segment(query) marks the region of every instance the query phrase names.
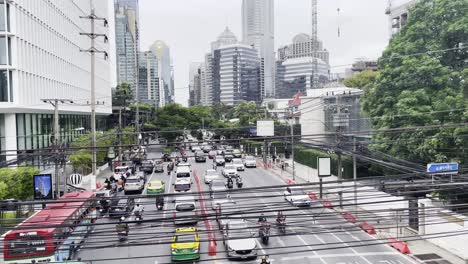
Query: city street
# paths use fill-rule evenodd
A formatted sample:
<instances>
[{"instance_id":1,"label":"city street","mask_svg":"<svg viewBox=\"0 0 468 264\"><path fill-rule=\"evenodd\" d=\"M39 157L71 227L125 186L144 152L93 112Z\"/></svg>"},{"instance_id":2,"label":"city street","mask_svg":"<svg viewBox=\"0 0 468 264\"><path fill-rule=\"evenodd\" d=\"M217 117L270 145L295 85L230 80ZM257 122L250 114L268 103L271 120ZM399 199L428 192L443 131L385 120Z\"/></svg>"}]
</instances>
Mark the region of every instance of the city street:
<instances>
[{"instance_id":1,"label":"city street","mask_svg":"<svg viewBox=\"0 0 468 264\"><path fill-rule=\"evenodd\" d=\"M412 260L386 245L365 245L379 243L369 235L346 221L337 213L331 210L322 208L318 202L313 203L310 208L295 209L283 199L282 189L270 189L262 191L237 191L235 186L231 195L237 209L244 217L251 228L252 233L257 234L256 222L261 212L264 212L270 224L275 222L277 210L291 210L284 212L287 217L287 225L286 234L280 234L273 224L271 230L271 237L268 245L264 245L257 238L258 256L269 255L273 263L287 263L292 261L297 263L350 264L373 264L377 263L400 264L414 263ZM88 239L79 253L78 257L98 263L170 263L170 243L175 227L171 218L174 204L166 200L164 211L156 211L154 198L149 197L136 201L145 206L144 223L130 225L130 231L129 240L125 242L118 242L114 227L118 219L110 219L106 217L99 220L97 224L109 224L97 226L94 232ZM228 263L222 239L222 233L218 231L218 225L213 216L214 212L211 208L209 193L203 198L207 214L211 214L210 221L199 221L198 226L201 244L201 261L214 261L211 263ZM278 185L284 185L284 181L277 176L271 174L262 168L258 167L239 172L244 180L244 188ZM206 169L212 168L212 161L208 159L206 163L197 163L190 157L195 183L192 187L192 191L196 192L200 188L204 191L208 191L208 185L203 183L203 174ZM166 193L172 193L172 183L175 177L173 172L170 177L165 173L152 173L150 180L159 179L166 182ZM217 241L217 251L216 256L208 256L208 231L211 226ZM161 153L152 149L147 158L160 158ZM260 263L258 258L256 261L243 261L243 263ZM134 217L130 217L126 220L132 221ZM221 166L217 170L221 174ZM160 221L167 217L167 221ZM198 206L202 204L199 199ZM109 260L116 258L120 260Z\"/></svg>"}]
</instances>

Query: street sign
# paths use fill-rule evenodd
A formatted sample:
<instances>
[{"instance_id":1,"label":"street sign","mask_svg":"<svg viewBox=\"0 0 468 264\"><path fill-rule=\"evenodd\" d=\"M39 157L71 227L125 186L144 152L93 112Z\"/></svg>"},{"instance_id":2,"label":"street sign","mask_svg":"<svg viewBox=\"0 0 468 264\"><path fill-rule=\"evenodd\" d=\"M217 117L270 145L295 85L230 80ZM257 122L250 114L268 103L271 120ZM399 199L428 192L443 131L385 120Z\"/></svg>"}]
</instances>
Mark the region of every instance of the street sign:
<instances>
[{"instance_id":1,"label":"street sign","mask_svg":"<svg viewBox=\"0 0 468 264\"><path fill-rule=\"evenodd\" d=\"M261 120L257 121L257 136L263 137L268 136L274 136L274 121L266 121L268 120L260 121Z\"/></svg>"},{"instance_id":2,"label":"street sign","mask_svg":"<svg viewBox=\"0 0 468 264\"><path fill-rule=\"evenodd\" d=\"M317 157L318 171L318 176L321 177L327 177L331 176L331 158L329 157Z\"/></svg>"},{"instance_id":3,"label":"street sign","mask_svg":"<svg viewBox=\"0 0 468 264\"><path fill-rule=\"evenodd\" d=\"M439 174L457 174L458 172L458 163L434 163L430 164L427 164L427 171L428 173Z\"/></svg>"}]
</instances>

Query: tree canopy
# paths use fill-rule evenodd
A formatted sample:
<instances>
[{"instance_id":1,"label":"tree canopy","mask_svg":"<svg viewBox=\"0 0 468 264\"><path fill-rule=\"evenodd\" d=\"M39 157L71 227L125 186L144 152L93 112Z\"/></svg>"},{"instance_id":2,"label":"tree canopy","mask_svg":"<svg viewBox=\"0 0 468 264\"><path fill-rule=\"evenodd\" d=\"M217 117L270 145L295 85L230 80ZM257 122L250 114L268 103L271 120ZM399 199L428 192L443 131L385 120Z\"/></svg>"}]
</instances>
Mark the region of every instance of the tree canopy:
<instances>
[{"instance_id":1,"label":"tree canopy","mask_svg":"<svg viewBox=\"0 0 468 264\"><path fill-rule=\"evenodd\" d=\"M13 199L24 200L28 199L32 197L34 193L33 179L33 175L38 174L39 170L32 168L2 168L0 171L0 200L7 199Z\"/></svg>"},{"instance_id":2,"label":"tree canopy","mask_svg":"<svg viewBox=\"0 0 468 264\"><path fill-rule=\"evenodd\" d=\"M128 83L121 83L123 84L119 84L113 92L112 97L112 105L115 106L127 106L129 102L133 101L133 93L131 87Z\"/></svg>"},{"instance_id":3,"label":"tree canopy","mask_svg":"<svg viewBox=\"0 0 468 264\"><path fill-rule=\"evenodd\" d=\"M373 85L367 85L362 101L364 110L373 120L373 126L377 129L418 126L441 125L439 129L424 129L403 133L380 133L374 137L372 146L389 154L420 162L436 162L457 161L466 163L467 159L465 151L468 147L467 128L443 127L449 124L460 124L468 121L468 101L466 95L468 71L466 65L468 54L466 48L460 48L462 43L466 42L468 34L468 16L466 16L466 0L421 0L411 9L408 21L399 33L395 35L379 60L379 70ZM365 76L359 80L353 80L352 84L360 83Z\"/></svg>"}]
</instances>

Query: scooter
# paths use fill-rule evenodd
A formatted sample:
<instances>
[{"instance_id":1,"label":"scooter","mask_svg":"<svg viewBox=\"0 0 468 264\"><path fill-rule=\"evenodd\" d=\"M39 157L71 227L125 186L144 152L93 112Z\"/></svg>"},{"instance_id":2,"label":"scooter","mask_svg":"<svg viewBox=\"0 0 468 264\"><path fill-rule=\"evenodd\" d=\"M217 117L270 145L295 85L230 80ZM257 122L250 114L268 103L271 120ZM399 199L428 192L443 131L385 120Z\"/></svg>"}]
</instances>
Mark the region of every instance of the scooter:
<instances>
[{"instance_id":1,"label":"scooter","mask_svg":"<svg viewBox=\"0 0 468 264\"><path fill-rule=\"evenodd\" d=\"M231 181L230 180L227 184L228 189L233 189L233 182Z\"/></svg>"},{"instance_id":2,"label":"scooter","mask_svg":"<svg viewBox=\"0 0 468 264\"><path fill-rule=\"evenodd\" d=\"M156 204L157 210L163 210L164 204L164 199L162 198L160 198L156 200Z\"/></svg>"},{"instance_id":3,"label":"scooter","mask_svg":"<svg viewBox=\"0 0 468 264\"><path fill-rule=\"evenodd\" d=\"M140 213L136 213L135 216L135 222L136 220L137 224L141 224L142 219L143 221L142 214Z\"/></svg>"},{"instance_id":4,"label":"scooter","mask_svg":"<svg viewBox=\"0 0 468 264\"><path fill-rule=\"evenodd\" d=\"M236 178L236 183L238 188L242 188L243 186L243 182L241 177L240 176Z\"/></svg>"},{"instance_id":5,"label":"scooter","mask_svg":"<svg viewBox=\"0 0 468 264\"><path fill-rule=\"evenodd\" d=\"M128 232L124 231L126 232L119 232L118 234L118 238L120 242L126 241L128 236Z\"/></svg>"},{"instance_id":6,"label":"scooter","mask_svg":"<svg viewBox=\"0 0 468 264\"><path fill-rule=\"evenodd\" d=\"M284 234L286 231L286 226L285 219L277 219L276 222L276 224L280 232Z\"/></svg>"},{"instance_id":7,"label":"scooter","mask_svg":"<svg viewBox=\"0 0 468 264\"><path fill-rule=\"evenodd\" d=\"M263 244L267 245L269 241L270 229L270 225L266 223L262 223L262 225L259 230L259 236L261 239Z\"/></svg>"}]
</instances>

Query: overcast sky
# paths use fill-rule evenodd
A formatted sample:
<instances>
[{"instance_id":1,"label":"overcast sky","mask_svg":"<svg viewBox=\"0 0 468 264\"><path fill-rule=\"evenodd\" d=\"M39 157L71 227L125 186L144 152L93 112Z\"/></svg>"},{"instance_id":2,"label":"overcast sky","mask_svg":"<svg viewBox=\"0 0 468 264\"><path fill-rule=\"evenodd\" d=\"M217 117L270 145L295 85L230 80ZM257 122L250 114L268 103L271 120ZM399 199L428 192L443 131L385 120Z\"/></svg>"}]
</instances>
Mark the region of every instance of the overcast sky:
<instances>
[{"instance_id":1,"label":"overcast sky","mask_svg":"<svg viewBox=\"0 0 468 264\"><path fill-rule=\"evenodd\" d=\"M241 36L241 6L242 0L140 0L140 26L141 50L146 50L156 40L162 40L170 46L175 73L176 102L186 105L188 98L188 91L189 67L190 62L202 61L204 54L210 50L210 43L228 26L240 40ZM373 59L378 58L388 42L388 18L384 13L388 0L318 0L318 31L319 37L324 43L324 47L330 51L330 62L333 72L344 71L338 65L350 64L357 58L363 57ZM311 28L311 17L310 0L275 0L275 50L279 47L290 43L295 35L302 32L310 34ZM338 28L342 34L338 37Z\"/></svg>"}]
</instances>

